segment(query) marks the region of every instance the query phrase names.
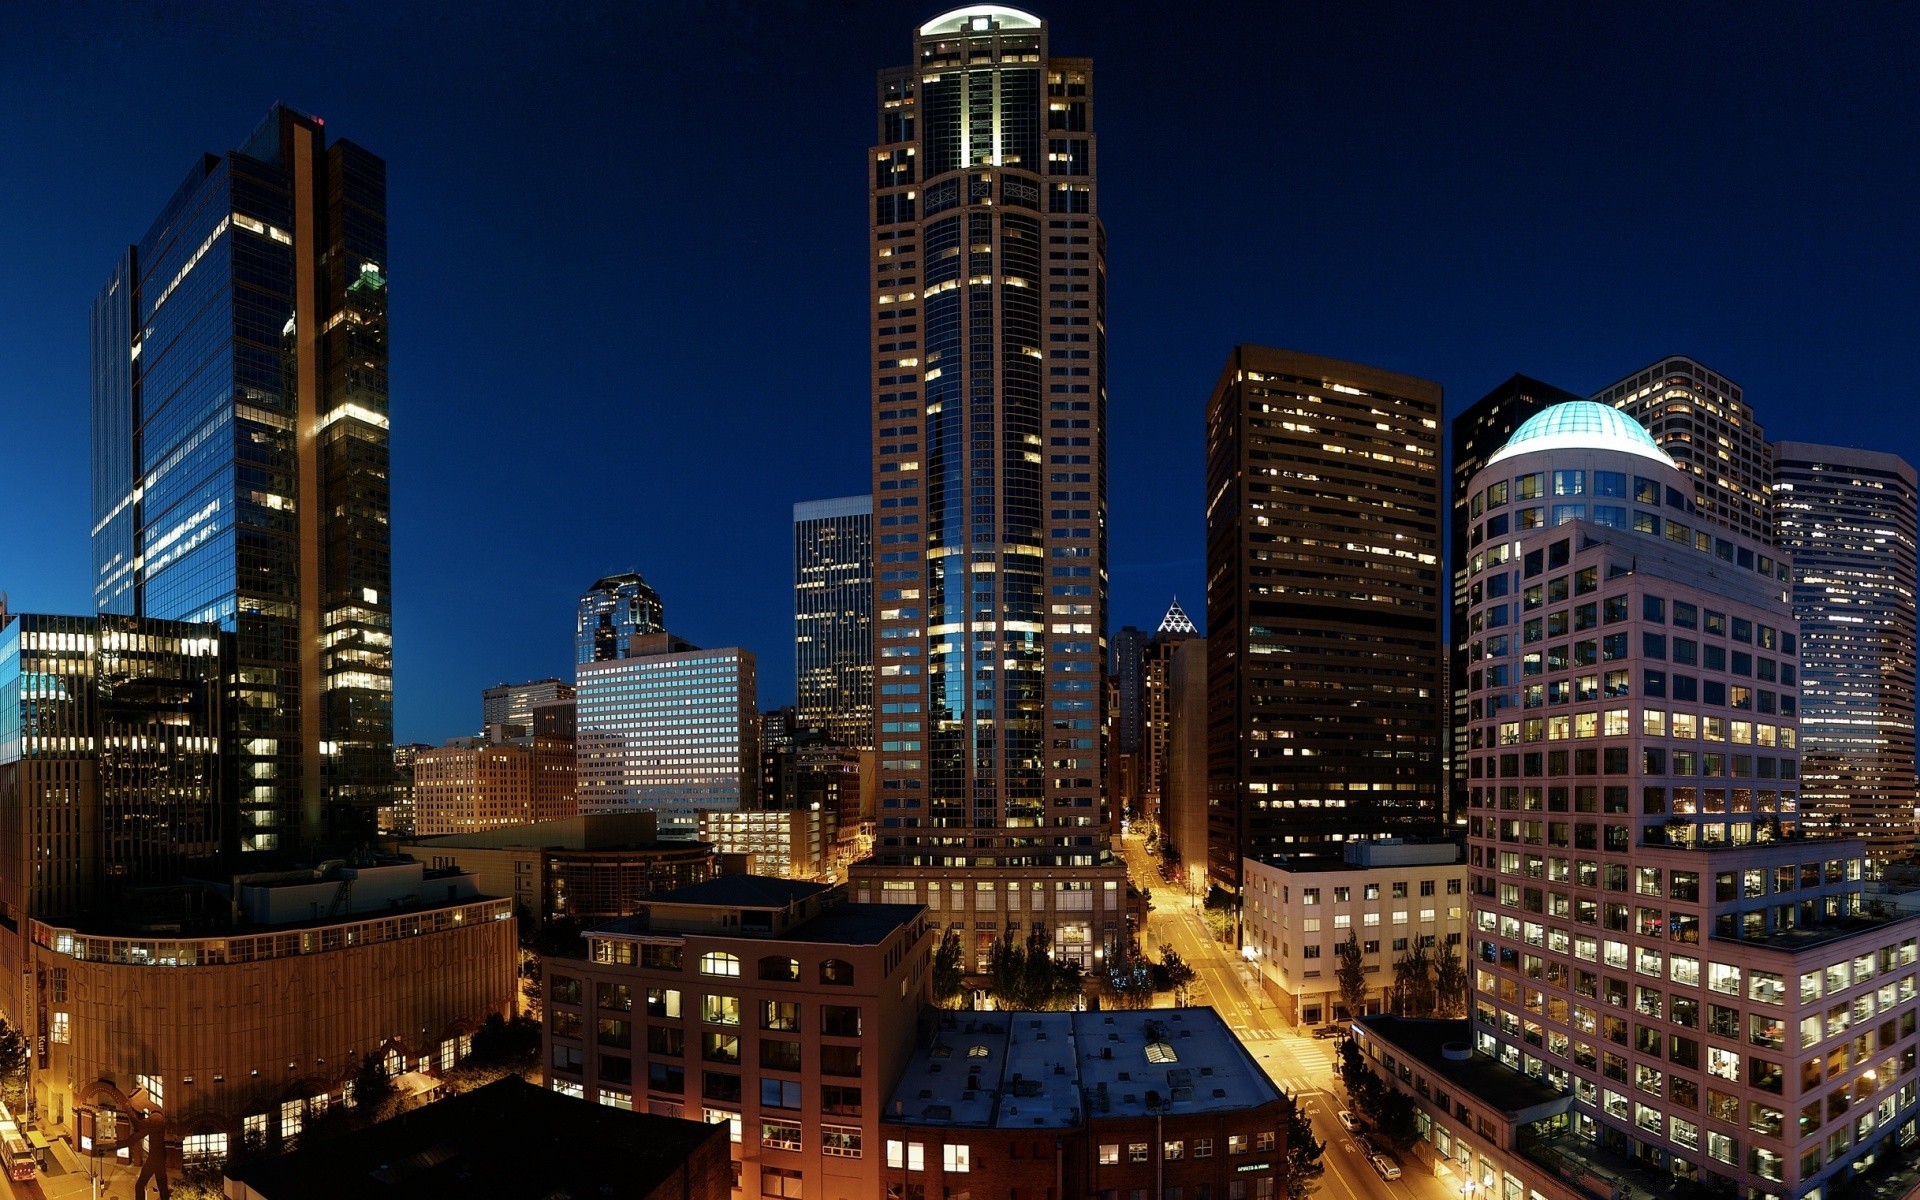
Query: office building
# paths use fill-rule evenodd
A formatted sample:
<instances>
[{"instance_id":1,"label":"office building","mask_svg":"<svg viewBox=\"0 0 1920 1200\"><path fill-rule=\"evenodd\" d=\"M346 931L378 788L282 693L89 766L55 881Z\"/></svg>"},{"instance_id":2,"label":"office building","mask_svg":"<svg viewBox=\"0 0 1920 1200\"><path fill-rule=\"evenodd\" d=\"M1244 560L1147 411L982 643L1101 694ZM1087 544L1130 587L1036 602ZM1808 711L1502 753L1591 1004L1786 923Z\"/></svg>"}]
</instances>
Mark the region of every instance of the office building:
<instances>
[{"instance_id":1,"label":"office building","mask_svg":"<svg viewBox=\"0 0 1920 1200\"><path fill-rule=\"evenodd\" d=\"M875 655L879 780L875 853L851 874L877 900L901 883L1013 881L1047 892L1094 893L1125 878L1111 851L1102 793L1106 650L1106 248L1098 206L1092 61L1050 56L1046 23L1014 9L966 8L939 15L917 29L909 64L880 72L876 93L877 143L870 153L873 448L877 580ZM1090 965L1093 951L1121 935L1118 910L1056 927L1056 951ZM1050 909L966 909L968 936L997 936L1010 922L1049 918Z\"/></svg>"},{"instance_id":2,"label":"office building","mask_svg":"<svg viewBox=\"0 0 1920 1200\"><path fill-rule=\"evenodd\" d=\"M1793 606L1800 633L1801 814L1807 827L1866 839L1870 855L1880 862L1909 857L1914 846L1915 768L1915 689L1916 484L1914 467L1890 453L1780 441L1772 446L1774 530L1779 551L1793 560Z\"/></svg>"},{"instance_id":3,"label":"office building","mask_svg":"<svg viewBox=\"0 0 1920 1200\"><path fill-rule=\"evenodd\" d=\"M749 873L782 879L826 882L838 833L838 812L820 806L736 811L703 810L699 814L699 835L718 855L742 855Z\"/></svg>"},{"instance_id":4,"label":"office building","mask_svg":"<svg viewBox=\"0 0 1920 1200\"><path fill-rule=\"evenodd\" d=\"M1272 862L1246 862L1242 944L1266 994L1289 1024L1313 1026L1371 1013L1394 1011L1395 963L1424 946L1431 962L1446 954L1462 962L1467 903L1464 847L1452 841L1413 843L1391 840L1347 843L1338 857L1303 856ZM1359 944L1367 994L1358 1011L1349 1011L1340 987L1341 948L1350 936Z\"/></svg>"},{"instance_id":5,"label":"office building","mask_svg":"<svg viewBox=\"0 0 1920 1200\"><path fill-rule=\"evenodd\" d=\"M1141 1011L944 1013L930 1044L916 1050L896 1088L881 1129L886 1154L880 1178L889 1195L1042 1197L1273 1197L1286 1195L1285 1137L1292 1106L1215 1009L1187 1007Z\"/></svg>"},{"instance_id":6,"label":"office building","mask_svg":"<svg viewBox=\"0 0 1920 1200\"><path fill-rule=\"evenodd\" d=\"M398 849L436 870L455 869L472 875L481 894L512 898L517 914L541 923L555 922L582 925L631 915L646 898L708 880L718 872L714 846L698 841L663 841L657 837L656 814L644 812L584 815L517 826L401 841Z\"/></svg>"},{"instance_id":7,"label":"office building","mask_svg":"<svg viewBox=\"0 0 1920 1200\"><path fill-rule=\"evenodd\" d=\"M1440 563L1441 387L1434 383L1364 366L1264 346L1238 346L1232 353L1207 407L1207 618L1209 685L1209 871L1215 884L1238 894L1243 859L1302 852L1365 833L1382 834L1438 822L1447 703L1442 680L1442 571Z\"/></svg>"},{"instance_id":8,"label":"office building","mask_svg":"<svg viewBox=\"0 0 1920 1200\"><path fill-rule=\"evenodd\" d=\"M637 639L664 632L663 606L658 593L637 573L629 572L598 579L581 598L577 613L575 639L575 666L632 657L632 646Z\"/></svg>"},{"instance_id":9,"label":"office building","mask_svg":"<svg viewBox=\"0 0 1920 1200\"><path fill-rule=\"evenodd\" d=\"M538 821L560 820L578 813L577 780L577 708L575 699L570 697L535 703L531 710L531 735L533 803L533 820Z\"/></svg>"},{"instance_id":10,"label":"office building","mask_svg":"<svg viewBox=\"0 0 1920 1200\"><path fill-rule=\"evenodd\" d=\"M412 1198L483 1194L490 1200L553 1200L557 1197L617 1195L632 1200L730 1200L734 1194L727 1132L709 1124L610 1108L558 1095L512 1074L468 1092L446 1097L425 1108L282 1156L240 1166L226 1182L228 1200L322 1200L401 1189ZM564 1148L560 1153L529 1153L529 1147Z\"/></svg>"},{"instance_id":11,"label":"office building","mask_svg":"<svg viewBox=\"0 0 1920 1200\"><path fill-rule=\"evenodd\" d=\"M77 617L0 612L0 912L11 939L26 916L80 915L115 905L132 889L173 883L185 866L229 850L238 833L225 799L230 790L223 747L222 651L232 640L213 625L154 620L113 614Z\"/></svg>"},{"instance_id":12,"label":"office building","mask_svg":"<svg viewBox=\"0 0 1920 1200\"><path fill-rule=\"evenodd\" d=\"M581 663L576 671L577 793L582 812L620 811L635 808L666 810L740 809L757 803L760 771L754 655L736 646L702 651L665 632L637 636L624 647L630 657Z\"/></svg>"},{"instance_id":13,"label":"office building","mask_svg":"<svg viewBox=\"0 0 1920 1200\"><path fill-rule=\"evenodd\" d=\"M912 1055L922 1012L929 1003L932 930L921 911L907 906L847 904L823 885L746 876L723 876L646 902L633 916L588 931L585 958L544 958L547 1083L552 1090L605 1104L729 1126L742 1195L866 1200L882 1195L880 1123L893 1086Z\"/></svg>"},{"instance_id":14,"label":"office building","mask_svg":"<svg viewBox=\"0 0 1920 1200\"><path fill-rule=\"evenodd\" d=\"M1882 917L1864 897L1865 844L1859 839L1806 837L1800 826L1797 645L1788 568L1765 539L1732 531L1696 513L1690 479L1638 424L1613 407L1581 401L1553 406L1523 424L1470 485L1480 523L1508 523L1469 563L1469 863L1472 1020L1456 1028L1486 1070L1487 1124L1471 1129L1430 1099L1417 1101L1472 1164L1470 1178L1512 1191L1630 1165L1748 1195L1815 1196L1914 1131L1918 1088L1912 1074L1920 917ZM1418 1059L1383 1026L1371 1053ZM1502 1116L1526 1083L1557 1095Z\"/></svg>"},{"instance_id":15,"label":"office building","mask_svg":"<svg viewBox=\"0 0 1920 1200\"><path fill-rule=\"evenodd\" d=\"M349 141L327 141L321 120L276 106L240 150L200 156L143 238L124 252L92 307L93 587L101 613L214 623L234 637L231 747L238 779L236 844L241 851L288 849L329 837L348 843L370 837L392 786L392 629L388 529L387 300L384 162Z\"/></svg>"},{"instance_id":16,"label":"office building","mask_svg":"<svg viewBox=\"0 0 1920 1200\"><path fill-rule=\"evenodd\" d=\"M1208 710L1207 640L1204 636L1181 639L1172 645L1168 663L1167 704L1168 709L1167 764L1161 819L1162 855L1169 843L1177 856L1180 882L1192 896L1203 895L1207 890L1208 804Z\"/></svg>"},{"instance_id":17,"label":"office building","mask_svg":"<svg viewBox=\"0 0 1920 1200\"><path fill-rule=\"evenodd\" d=\"M394 785L389 804L380 811L378 826L382 836L409 836L414 832L415 812L413 791L414 773L414 762L420 752L433 748L427 743L402 743L394 747Z\"/></svg>"},{"instance_id":18,"label":"office building","mask_svg":"<svg viewBox=\"0 0 1920 1200\"><path fill-rule=\"evenodd\" d=\"M484 690L482 727L490 736L495 729L517 729L521 732L512 736L530 737L533 723L533 709L539 704L573 699L575 692L574 686L557 679L549 678L517 684L502 683Z\"/></svg>"},{"instance_id":19,"label":"office building","mask_svg":"<svg viewBox=\"0 0 1920 1200\"><path fill-rule=\"evenodd\" d=\"M1469 517L1468 487L1491 455L1503 447L1520 424L1551 405L1585 398L1521 374L1516 373L1452 420L1449 440L1450 516L1447 557L1451 594L1451 630L1463 629L1466 618L1466 583L1468 560L1477 547L1471 545L1474 526ZM1456 637L1449 647L1449 682L1452 710L1448 758L1447 821L1451 824L1464 823L1467 793L1466 756L1466 678L1468 667L1461 642Z\"/></svg>"},{"instance_id":20,"label":"office building","mask_svg":"<svg viewBox=\"0 0 1920 1200\"><path fill-rule=\"evenodd\" d=\"M1144 674L1150 634L1131 624L1114 632L1111 638L1106 713L1109 768L1107 790L1108 803L1118 816L1135 821L1147 815L1142 803L1143 736L1144 730Z\"/></svg>"},{"instance_id":21,"label":"office building","mask_svg":"<svg viewBox=\"0 0 1920 1200\"><path fill-rule=\"evenodd\" d=\"M1595 393L1592 399L1621 410L1645 427L1660 447L1690 476L1694 518L1750 537L1761 544L1773 540L1770 509L1771 454L1762 429L1737 384L1688 356L1676 356L1661 360Z\"/></svg>"},{"instance_id":22,"label":"office building","mask_svg":"<svg viewBox=\"0 0 1920 1200\"><path fill-rule=\"evenodd\" d=\"M1172 703L1171 670L1173 656L1182 642L1201 637L1190 619L1175 599L1143 651L1140 667L1140 711L1138 787L1142 814L1164 831L1165 817L1164 804L1169 785L1170 728Z\"/></svg>"},{"instance_id":23,"label":"office building","mask_svg":"<svg viewBox=\"0 0 1920 1200\"><path fill-rule=\"evenodd\" d=\"M414 760L415 833L419 836L460 833L524 825L534 820L532 752L528 746L463 738L418 753Z\"/></svg>"},{"instance_id":24,"label":"office building","mask_svg":"<svg viewBox=\"0 0 1920 1200\"><path fill-rule=\"evenodd\" d=\"M873 746L873 611L874 591L873 496L865 495L794 504L794 531L796 695L799 720L804 727L821 730L839 744L867 749Z\"/></svg>"}]
</instances>

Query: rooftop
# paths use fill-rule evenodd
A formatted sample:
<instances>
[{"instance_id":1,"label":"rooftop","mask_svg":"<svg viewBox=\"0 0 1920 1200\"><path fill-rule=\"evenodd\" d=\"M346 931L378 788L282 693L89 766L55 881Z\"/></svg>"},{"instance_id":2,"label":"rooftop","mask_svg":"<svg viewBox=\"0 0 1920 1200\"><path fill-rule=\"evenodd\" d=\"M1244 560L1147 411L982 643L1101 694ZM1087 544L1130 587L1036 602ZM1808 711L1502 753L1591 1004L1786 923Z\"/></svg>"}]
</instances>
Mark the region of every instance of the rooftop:
<instances>
[{"instance_id":1,"label":"rooftop","mask_svg":"<svg viewBox=\"0 0 1920 1200\"><path fill-rule=\"evenodd\" d=\"M675 904L770 909L784 909L830 890L829 885L747 874L721 876L648 898L649 905Z\"/></svg>"},{"instance_id":2,"label":"rooftop","mask_svg":"<svg viewBox=\"0 0 1920 1200\"><path fill-rule=\"evenodd\" d=\"M876 945L884 941L897 930L919 920L921 909L914 905L846 903L832 907L781 935L785 940L843 945Z\"/></svg>"},{"instance_id":3,"label":"rooftop","mask_svg":"<svg viewBox=\"0 0 1920 1200\"><path fill-rule=\"evenodd\" d=\"M1091 1118L1148 1116L1162 1110L1168 1115L1254 1108L1278 1100L1282 1095L1212 1008L1065 1013L1011 1012L945 1014L931 1046L916 1051L889 1105L886 1119L902 1123L1017 1128L1072 1128Z\"/></svg>"},{"instance_id":4,"label":"rooftop","mask_svg":"<svg viewBox=\"0 0 1920 1200\"><path fill-rule=\"evenodd\" d=\"M1572 1097L1481 1054L1471 1052L1473 1032L1467 1020L1416 1019L1382 1015L1358 1018L1353 1027L1362 1038L1372 1038L1383 1048L1416 1061L1431 1081L1445 1083L1450 1089L1466 1092L1482 1103L1517 1120L1533 1121L1569 1107Z\"/></svg>"},{"instance_id":5,"label":"rooftop","mask_svg":"<svg viewBox=\"0 0 1920 1200\"><path fill-rule=\"evenodd\" d=\"M669 1179L705 1142L718 1140L725 1160L725 1126L619 1110L544 1090L514 1075L478 1089L446 1099L325 1143L237 1170L237 1176L264 1200L296 1200L335 1196L405 1197L409 1200L461 1200L483 1193L494 1200L548 1200L553 1196L643 1195ZM562 1154L532 1149L563 1146Z\"/></svg>"},{"instance_id":6,"label":"rooftop","mask_svg":"<svg viewBox=\"0 0 1920 1200\"><path fill-rule=\"evenodd\" d=\"M1596 402L1581 400L1556 404L1536 414L1519 426L1504 446L1488 458L1488 466L1521 453L1557 449L1620 451L1651 459L1671 468L1676 465L1638 422L1616 409Z\"/></svg>"}]
</instances>

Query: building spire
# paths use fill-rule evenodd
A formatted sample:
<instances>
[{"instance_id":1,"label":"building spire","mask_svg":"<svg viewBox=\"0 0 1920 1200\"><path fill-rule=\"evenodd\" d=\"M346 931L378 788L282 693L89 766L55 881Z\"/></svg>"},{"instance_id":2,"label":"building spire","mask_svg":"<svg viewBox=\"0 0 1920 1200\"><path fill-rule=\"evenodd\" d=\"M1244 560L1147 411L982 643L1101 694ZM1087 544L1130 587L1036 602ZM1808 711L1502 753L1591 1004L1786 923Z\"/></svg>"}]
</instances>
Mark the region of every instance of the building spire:
<instances>
[{"instance_id":1,"label":"building spire","mask_svg":"<svg viewBox=\"0 0 1920 1200\"><path fill-rule=\"evenodd\" d=\"M1195 634L1197 630L1194 624L1179 604L1176 595L1157 630L1158 633Z\"/></svg>"}]
</instances>

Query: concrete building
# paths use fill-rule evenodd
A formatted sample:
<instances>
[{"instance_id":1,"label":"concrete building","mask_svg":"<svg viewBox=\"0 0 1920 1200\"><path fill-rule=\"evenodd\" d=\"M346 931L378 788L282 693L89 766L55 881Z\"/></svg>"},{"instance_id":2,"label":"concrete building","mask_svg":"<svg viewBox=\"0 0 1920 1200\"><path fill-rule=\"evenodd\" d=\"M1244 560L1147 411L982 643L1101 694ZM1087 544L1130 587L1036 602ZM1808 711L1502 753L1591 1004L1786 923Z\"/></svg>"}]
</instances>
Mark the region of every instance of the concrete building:
<instances>
[{"instance_id":1,"label":"concrete building","mask_svg":"<svg viewBox=\"0 0 1920 1200\"><path fill-rule=\"evenodd\" d=\"M538 822L564 819L576 815L579 809L577 790L577 702L571 697L535 703L531 709L531 760L534 820Z\"/></svg>"},{"instance_id":2,"label":"concrete building","mask_svg":"<svg viewBox=\"0 0 1920 1200\"><path fill-rule=\"evenodd\" d=\"M226 746L239 787L232 806L240 852L277 851L329 838L350 846L371 837L392 785L392 592L389 536L387 255L385 162L350 141L331 141L321 119L276 105L238 150L199 156L138 244L126 247L94 303L91 322L93 571L96 608L105 613L217 624L233 637L234 662L226 677L238 735Z\"/></svg>"},{"instance_id":3,"label":"concrete building","mask_svg":"<svg viewBox=\"0 0 1920 1200\"><path fill-rule=\"evenodd\" d=\"M394 747L394 786L390 804L381 811L378 824L382 836L412 836L416 817L413 789L415 760L419 753L433 747L425 743L402 743Z\"/></svg>"},{"instance_id":4,"label":"concrete building","mask_svg":"<svg viewBox=\"0 0 1920 1200\"><path fill-rule=\"evenodd\" d=\"M413 785L416 836L428 836L525 825L534 819L532 751L526 744L492 743L465 737L419 753L413 759Z\"/></svg>"},{"instance_id":5,"label":"concrete building","mask_svg":"<svg viewBox=\"0 0 1920 1200\"><path fill-rule=\"evenodd\" d=\"M517 736L530 736L532 728L534 707L541 704L572 699L576 691L572 685L555 678L550 678L515 684L503 683L484 689L482 696L482 729L489 730L504 727L517 727L523 732Z\"/></svg>"},{"instance_id":6,"label":"concrete building","mask_svg":"<svg viewBox=\"0 0 1920 1200\"><path fill-rule=\"evenodd\" d=\"M1688 356L1673 356L1659 361L1595 393L1591 399L1619 409L1645 427L1659 446L1690 478L1694 520L1746 535L1761 545L1773 542L1771 511L1771 451L1740 386Z\"/></svg>"},{"instance_id":7,"label":"concrete building","mask_svg":"<svg viewBox=\"0 0 1920 1200\"><path fill-rule=\"evenodd\" d=\"M131 1134L130 1117L139 1110L159 1111L188 1155L219 1162L243 1134L283 1139L297 1136L305 1119L338 1102L367 1054L378 1055L391 1072L445 1070L465 1053L465 1040L490 1014L508 1014L517 992L517 943L510 901L480 897L471 876L396 863L236 878L201 887L201 915L189 927L145 932L34 918L24 926L31 957L24 973L35 993L24 1006L9 996L8 1011L36 1014L25 1028L37 1048L31 1066L31 1098L46 1122L71 1129L82 1153L109 1154Z\"/></svg>"},{"instance_id":8,"label":"concrete building","mask_svg":"<svg viewBox=\"0 0 1920 1200\"><path fill-rule=\"evenodd\" d=\"M1394 964L1415 947L1427 947L1433 956L1448 954L1460 959L1466 927L1466 867L1462 847L1454 842L1418 843L1383 841L1348 843L1341 859L1302 857L1275 863L1251 861L1245 865L1246 887L1242 908L1243 948L1258 972L1263 989L1290 1024L1310 1026L1393 1009ZM1360 945L1368 993L1360 1013L1347 1011L1338 979L1341 947L1351 935Z\"/></svg>"},{"instance_id":9,"label":"concrete building","mask_svg":"<svg viewBox=\"0 0 1920 1200\"><path fill-rule=\"evenodd\" d=\"M449 1097L407 1115L238 1170L226 1183L228 1200L320 1200L374 1194L387 1189L421 1200L483 1195L489 1200L550 1200L557 1196L617 1195L635 1200L729 1200L733 1194L727 1133L709 1124L612 1109L561 1096L511 1075L473 1091ZM530 1146L565 1147L565 1153L527 1153Z\"/></svg>"},{"instance_id":10,"label":"concrete building","mask_svg":"<svg viewBox=\"0 0 1920 1200\"><path fill-rule=\"evenodd\" d=\"M826 882L838 831L836 811L817 807L783 809L761 809L733 812L712 810L700 812L700 835L719 855L738 854L750 856L748 870L754 874L783 879Z\"/></svg>"},{"instance_id":11,"label":"concrete building","mask_svg":"<svg viewBox=\"0 0 1920 1200\"><path fill-rule=\"evenodd\" d=\"M1099 206L1093 68L1089 59L1052 57L1046 22L1012 8L961 8L918 26L907 64L880 72L870 201L873 452L877 587L874 655L879 731L879 810L873 858L852 868L879 899L896 883L1028 880L1095 889L1125 877L1111 851L1102 750L1107 667L1105 241Z\"/></svg>"},{"instance_id":12,"label":"concrete building","mask_svg":"<svg viewBox=\"0 0 1920 1200\"><path fill-rule=\"evenodd\" d=\"M728 875L648 902L633 916L588 932L586 959L545 958L545 1039L551 1089L590 1100L729 1126L742 1194L828 1200L867 1200L881 1195L880 1124L887 1098L910 1058L930 991L931 929L921 912L911 907L833 903L839 894L817 884Z\"/></svg>"},{"instance_id":13,"label":"concrete building","mask_svg":"<svg viewBox=\"0 0 1920 1200\"><path fill-rule=\"evenodd\" d=\"M1285 1137L1291 1106L1216 1012L1208 1007L1166 1010L1060 1013L1001 1012L944 1014L930 1044L917 1050L895 1089L881 1132L886 1147L881 1179L888 1196L1273 1197L1286 1195Z\"/></svg>"},{"instance_id":14,"label":"concrete building","mask_svg":"<svg viewBox=\"0 0 1920 1200\"><path fill-rule=\"evenodd\" d=\"M1825 1197L1831 1184L1913 1138L1920 1091L1912 1073L1920 917L1881 918L1864 899L1865 847L1858 839L1805 837L1800 827L1797 644L1788 592L1793 573L1766 542L1701 519L1689 477L1623 412L1589 402L1549 407L1521 426L1471 484L1475 518L1489 527L1469 565L1469 856L1473 967L1472 1052L1560 1093L1558 1111L1488 1118L1468 1139L1477 1177L1552 1195L1553 1178L1619 1178L1630 1166L1753 1196Z\"/></svg>"},{"instance_id":15,"label":"concrete building","mask_svg":"<svg viewBox=\"0 0 1920 1200\"><path fill-rule=\"evenodd\" d=\"M1195 637L1179 641L1172 647L1167 672L1168 733L1167 776L1162 819L1162 835L1179 851L1184 882L1190 893L1203 894L1207 887L1208 798L1207 638Z\"/></svg>"},{"instance_id":16,"label":"concrete building","mask_svg":"<svg viewBox=\"0 0 1920 1200\"><path fill-rule=\"evenodd\" d=\"M647 808L680 811L683 821L692 810L748 808L757 802L760 772L755 657L738 646L701 650L663 631L634 637L627 646L629 657L582 662L576 670L577 793L583 813Z\"/></svg>"},{"instance_id":17,"label":"concrete building","mask_svg":"<svg viewBox=\"0 0 1920 1200\"><path fill-rule=\"evenodd\" d=\"M1326 847L1350 837L1434 828L1441 817L1440 785L1447 706L1444 684L1440 493L1442 392L1438 384L1378 369L1264 346L1235 347L1207 405L1207 627L1209 672L1209 870L1214 883L1238 894L1242 861Z\"/></svg>"},{"instance_id":18,"label":"concrete building","mask_svg":"<svg viewBox=\"0 0 1920 1200\"><path fill-rule=\"evenodd\" d=\"M1801 814L1807 828L1867 839L1870 855L1880 863L1910 857L1914 847L1915 772L1916 478L1914 467L1890 453L1781 441L1772 445L1774 530L1779 551L1794 560L1793 606L1801 637L1800 722L1802 761Z\"/></svg>"},{"instance_id":19,"label":"concrete building","mask_svg":"<svg viewBox=\"0 0 1920 1200\"><path fill-rule=\"evenodd\" d=\"M801 727L821 731L839 745L871 749L874 743L873 708L874 503L871 494L794 504L795 650L796 706Z\"/></svg>"},{"instance_id":20,"label":"concrete building","mask_svg":"<svg viewBox=\"0 0 1920 1200\"><path fill-rule=\"evenodd\" d=\"M662 841L656 835L656 815L650 812L583 815L503 828L405 840L398 849L436 869L455 869L472 874L481 893L512 898L517 912L540 921L589 924L630 915L649 897L705 881L717 873L715 848L704 842Z\"/></svg>"},{"instance_id":21,"label":"concrete building","mask_svg":"<svg viewBox=\"0 0 1920 1200\"><path fill-rule=\"evenodd\" d=\"M1183 642L1202 637L1175 597L1152 638L1145 645L1140 668L1141 682L1139 748L1139 784L1141 812L1165 831L1164 803L1169 784L1172 698L1171 673L1172 657Z\"/></svg>"}]
</instances>

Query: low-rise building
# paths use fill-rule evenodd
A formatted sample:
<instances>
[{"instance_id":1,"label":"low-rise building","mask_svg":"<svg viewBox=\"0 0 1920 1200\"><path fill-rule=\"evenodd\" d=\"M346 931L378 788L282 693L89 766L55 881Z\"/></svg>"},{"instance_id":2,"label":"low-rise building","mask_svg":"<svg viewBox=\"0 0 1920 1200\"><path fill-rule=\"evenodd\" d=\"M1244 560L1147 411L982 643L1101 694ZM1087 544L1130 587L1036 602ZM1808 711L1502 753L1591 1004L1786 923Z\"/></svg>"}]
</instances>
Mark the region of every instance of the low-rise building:
<instances>
[{"instance_id":1,"label":"low-rise building","mask_svg":"<svg viewBox=\"0 0 1920 1200\"><path fill-rule=\"evenodd\" d=\"M909 1060L930 994L931 931L922 909L904 906L838 903L839 893L822 885L746 875L724 876L645 902L634 915L587 932L587 957L543 959L548 1080L553 1090L606 1104L728 1125L744 1195L864 1200L880 1195L880 1121L887 1096Z\"/></svg>"},{"instance_id":2,"label":"low-rise building","mask_svg":"<svg viewBox=\"0 0 1920 1200\"><path fill-rule=\"evenodd\" d=\"M911 1196L1214 1196L1274 1197L1285 1193L1285 1132L1291 1105L1213 1009L1056 1013L1010 1012L944 1014L930 1044L916 1051L887 1106L882 1195L897 1200Z\"/></svg>"},{"instance_id":3,"label":"low-rise building","mask_svg":"<svg viewBox=\"0 0 1920 1200\"><path fill-rule=\"evenodd\" d=\"M1247 861L1244 865L1243 952L1257 969L1264 990L1290 1023L1312 1025L1356 1015L1346 1010L1337 976L1340 948L1351 936L1359 943L1367 985L1366 1012L1388 1011L1396 961L1419 945L1460 956L1466 925L1466 867L1461 845L1450 841L1423 843L1387 840L1346 843L1342 858L1299 857L1280 862Z\"/></svg>"},{"instance_id":4,"label":"low-rise building","mask_svg":"<svg viewBox=\"0 0 1920 1200\"><path fill-rule=\"evenodd\" d=\"M482 893L512 897L518 912L542 922L565 921L589 924L628 915L646 898L707 880L717 874L715 847L705 842L663 841L656 837L656 817L652 811L582 815L509 827L402 841L399 849L437 869L456 868L473 874Z\"/></svg>"},{"instance_id":5,"label":"low-rise building","mask_svg":"<svg viewBox=\"0 0 1920 1200\"><path fill-rule=\"evenodd\" d=\"M700 835L720 854L749 854L749 872L786 879L822 880L827 872L837 834L837 813L819 806L790 809L737 811L707 810L700 811Z\"/></svg>"}]
</instances>

